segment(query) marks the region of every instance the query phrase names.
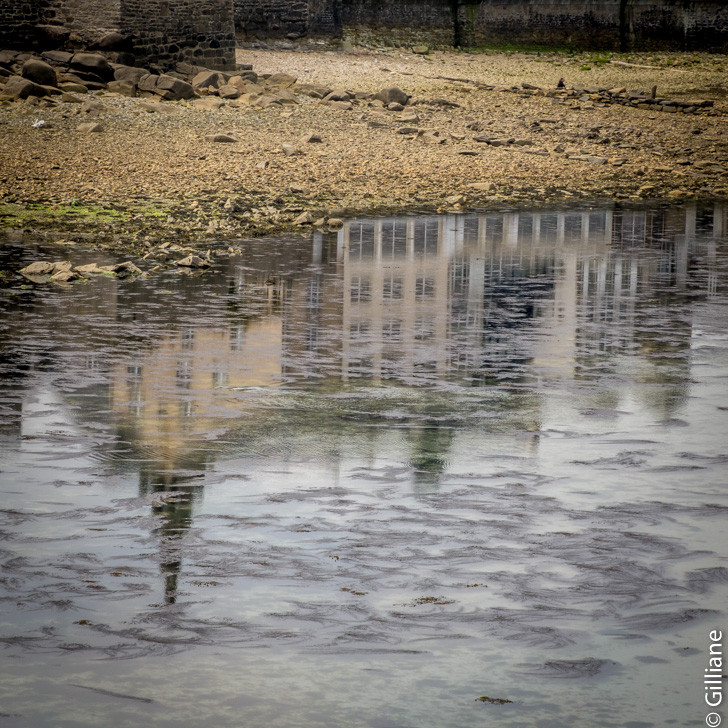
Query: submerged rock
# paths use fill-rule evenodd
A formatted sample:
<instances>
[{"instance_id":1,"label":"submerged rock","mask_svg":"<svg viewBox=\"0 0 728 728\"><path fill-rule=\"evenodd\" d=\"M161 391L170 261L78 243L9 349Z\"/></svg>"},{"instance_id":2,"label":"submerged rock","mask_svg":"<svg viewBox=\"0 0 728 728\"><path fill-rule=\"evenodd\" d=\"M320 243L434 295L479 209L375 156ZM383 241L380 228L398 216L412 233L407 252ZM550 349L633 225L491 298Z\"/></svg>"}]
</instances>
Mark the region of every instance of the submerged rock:
<instances>
[{"instance_id":1,"label":"submerged rock","mask_svg":"<svg viewBox=\"0 0 728 728\"><path fill-rule=\"evenodd\" d=\"M210 267L210 263L204 259L196 255L192 254L188 256L175 262L176 265L180 267L193 268L206 268Z\"/></svg>"}]
</instances>

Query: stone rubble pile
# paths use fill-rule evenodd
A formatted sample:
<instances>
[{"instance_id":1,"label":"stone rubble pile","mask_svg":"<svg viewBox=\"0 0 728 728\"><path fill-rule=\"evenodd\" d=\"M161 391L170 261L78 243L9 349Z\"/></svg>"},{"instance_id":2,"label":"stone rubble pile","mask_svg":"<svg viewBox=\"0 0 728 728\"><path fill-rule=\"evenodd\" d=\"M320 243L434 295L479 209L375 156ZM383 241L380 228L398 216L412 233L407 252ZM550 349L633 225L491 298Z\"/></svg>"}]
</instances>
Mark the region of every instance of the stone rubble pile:
<instances>
[{"instance_id":1,"label":"stone rubble pile","mask_svg":"<svg viewBox=\"0 0 728 728\"><path fill-rule=\"evenodd\" d=\"M297 78L287 73L257 75L250 65L240 64L235 72L222 72L183 62L164 72L116 63L99 53L80 52L76 53L53 50L35 54L6 50L0 52L0 101L10 102L32 98L43 99L44 104L54 104L57 100L69 102L79 101L74 95L105 91L129 97L143 97L167 101L191 100L197 108L213 110L226 106L252 106L261 108L299 104L303 95L337 109L350 110L363 102L393 111L402 111L411 100L410 95L395 87L385 88L374 94L338 89L315 84L297 83ZM163 111L163 107L151 105L144 107L151 111Z\"/></svg>"},{"instance_id":2,"label":"stone rubble pile","mask_svg":"<svg viewBox=\"0 0 728 728\"><path fill-rule=\"evenodd\" d=\"M600 107L616 104L647 110L670 113L700 114L712 109L714 101L705 99L674 99L657 96L656 88L650 91L640 90L628 90L624 87L612 88L590 87L578 85L572 87L554 88L543 88L527 83L517 86L488 88L525 96L542 96L551 97L554 103L580 102L585 108Z\"/></svg>"}]
</instances>

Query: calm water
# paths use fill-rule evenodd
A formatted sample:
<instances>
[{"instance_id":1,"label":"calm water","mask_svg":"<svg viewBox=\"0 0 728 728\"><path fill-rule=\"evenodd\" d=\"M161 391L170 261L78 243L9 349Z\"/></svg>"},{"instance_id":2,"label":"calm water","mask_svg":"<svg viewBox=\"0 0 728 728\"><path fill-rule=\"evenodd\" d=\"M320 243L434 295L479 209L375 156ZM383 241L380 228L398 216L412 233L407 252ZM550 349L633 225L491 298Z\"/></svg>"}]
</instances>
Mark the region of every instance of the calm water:
<instances>
[{"instance_id":1,"label":"calm water","mask_svg":"<svg viewBox=\"0 0 728 728\"><path fill-rule=\"evenodd\" d=\"M711 629L727 630L728 206L705 204L679 208L530 212L350 221L339 233L252 243L202 276L167 272L145 281L101 279L65 288L35 287L0 298L0 714L0 726L78 726L468 728L475 726L704 726L703 678ZM4 245L5 267L41 257L106 262L87 252Z\"/></svg>"}]
</instances>

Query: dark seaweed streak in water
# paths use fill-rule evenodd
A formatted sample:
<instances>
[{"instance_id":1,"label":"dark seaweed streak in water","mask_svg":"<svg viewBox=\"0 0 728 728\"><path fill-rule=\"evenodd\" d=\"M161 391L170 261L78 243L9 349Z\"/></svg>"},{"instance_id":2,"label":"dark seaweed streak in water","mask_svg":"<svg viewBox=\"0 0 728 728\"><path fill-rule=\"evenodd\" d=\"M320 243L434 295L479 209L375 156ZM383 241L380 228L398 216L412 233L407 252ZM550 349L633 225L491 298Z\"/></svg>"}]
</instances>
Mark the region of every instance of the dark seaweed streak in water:
<instances>
[{"instance_id":1,"label":"dark seaweed streak in water","mask_svg":"<svg viewBox=\"0 0 728 728\"><path fill-rule=\"evenodd\" d=\"M597 210L351 221L337 234L246 244L242 257L223 259L204 277L171 272L147 281L98 280L64 289L36 287L0 299L0 435L2 439L0 543L3 662L0 699L17 725L107 725L121 705L131 725L408 726L473 726L497 712L499 725L683 725L700 717L690 682L700 685L702 634L725 625L726 557L724 486L727 394L726 206L695 205L686 209ZM86 688L88 711L77 708L79 687ZM513 703L487 704L482 695L499 695ZM57 251L40 249L32 254L58 258Z\"/></svg>"}]
</instances>

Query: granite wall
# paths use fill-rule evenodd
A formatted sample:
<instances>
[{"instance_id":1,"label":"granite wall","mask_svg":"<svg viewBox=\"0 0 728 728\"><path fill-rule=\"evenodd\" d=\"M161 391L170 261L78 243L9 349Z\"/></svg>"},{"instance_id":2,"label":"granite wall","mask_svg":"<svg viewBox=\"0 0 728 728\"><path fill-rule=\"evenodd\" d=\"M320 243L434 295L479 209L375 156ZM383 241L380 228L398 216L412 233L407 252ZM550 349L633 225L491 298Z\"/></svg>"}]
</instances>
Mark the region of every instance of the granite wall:
<instances>
[{"instance_id":1,"label":"granite wall","mask_svg":"<svg viewBox=\"0 0 728 728\"><path fill-rule=\"evenodd\" d=\"M165 68L183 61L223 70L235 69L235 35L233 0L93 0L1 0L0 5L0 47L28 49L67 45L94 48L112 33L121 37L124 49L132 52L141 66L153 62Z\"/></svg>"},{"instance_id":2,"label":"granite wall","mask_svg":"<svg viewBox=\"0 0 728 728\"><path fill-rule=\"evenodd\" d=\"M234 0L236 34L242 39L287 37L293 39L308 36L317 36L339 37L342 31L340 5L340 0Z\"/></svg>"},{"instance_id":3,"label":"granite wall","mask_svg":"<svg viewBox=\"0 0 728 728\"><path fill-rule=\"evenodd\" d=\"M395 2L380 0L341 0L341 14L344 36L355 41L390 43L476 46L481 45L551 45L590 49L660 49L728 51L728 2L721 0L403 0Z\"/></svg>"}]
</instances>

